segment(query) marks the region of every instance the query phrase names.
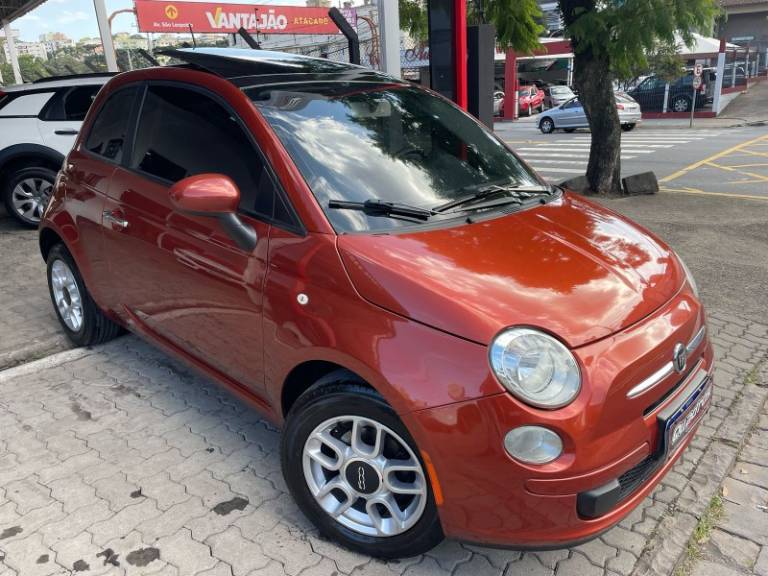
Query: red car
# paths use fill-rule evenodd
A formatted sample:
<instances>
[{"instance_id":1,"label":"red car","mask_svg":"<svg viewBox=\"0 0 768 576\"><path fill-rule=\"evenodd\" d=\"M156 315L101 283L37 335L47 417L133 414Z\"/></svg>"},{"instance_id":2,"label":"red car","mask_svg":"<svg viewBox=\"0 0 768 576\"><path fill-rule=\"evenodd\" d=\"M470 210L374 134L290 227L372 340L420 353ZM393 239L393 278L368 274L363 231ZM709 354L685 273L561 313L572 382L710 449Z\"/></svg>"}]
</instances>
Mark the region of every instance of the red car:
<instances>
[{"instance_id":1,"label":"red car","mask_svg":"<svg viewBox=\"0 0 768 576\"><path fill-rule=\"evenodd\" d=\"M522 114L524 113L530 116L535 112L542 112L544 108L545 93L543 91L532 85L533 86L520 86L518 93L518 99L519 113Z\"/></svg>"},{"instance_id":2,"label":"red car","mask_svg":"<svg viewBox=\"0 0 768 576\"><path fill-rule=\"evenodd\" d=\"M168 52L189 64L124 73L111 80L99 94L57 180L40 229L40 247L47 264L51 296L65 333L78 346L104 342L126 328L195 366L252 403L282 430L282 461L285 480L300 507L323 534L355 550L381 557L412 556L450 538L515 547L556 547L590 539L617 523L645 498L685 450L710 400L713 355L694 281L676 253L649 232L585 198L546 184L491 132L448 101L408 83L360 67L286 54L225 49L195 49Z\"/></svg>"}]
</instances>

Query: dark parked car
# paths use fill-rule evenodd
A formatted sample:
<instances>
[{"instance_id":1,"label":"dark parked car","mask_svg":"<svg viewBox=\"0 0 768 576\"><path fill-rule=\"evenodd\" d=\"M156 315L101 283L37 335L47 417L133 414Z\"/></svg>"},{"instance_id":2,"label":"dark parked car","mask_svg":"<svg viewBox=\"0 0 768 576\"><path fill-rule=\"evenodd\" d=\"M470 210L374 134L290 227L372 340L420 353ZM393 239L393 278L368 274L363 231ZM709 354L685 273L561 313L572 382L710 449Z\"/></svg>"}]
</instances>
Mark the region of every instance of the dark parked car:
<instances>
[{"instance_id":1,"label":"dark parked car","mask_svg":"<svg viewBox=\"0 0 768 576\"><path fill-rule=\"evenodd\" d=\"M665 92L666 80L659 76L654 75L647 78L634 88L630 89L627 93L639 103L644 111L663 111ZM668 102L668 112L690 112L693 99L693 88L692 84L693 74L681 77L675 81L670 83ZM704 83L701 90L697 93L696 108L702 108L707 104L706 85L709 79L708 74L704 79Z\"/></svg>"}]
</instances>

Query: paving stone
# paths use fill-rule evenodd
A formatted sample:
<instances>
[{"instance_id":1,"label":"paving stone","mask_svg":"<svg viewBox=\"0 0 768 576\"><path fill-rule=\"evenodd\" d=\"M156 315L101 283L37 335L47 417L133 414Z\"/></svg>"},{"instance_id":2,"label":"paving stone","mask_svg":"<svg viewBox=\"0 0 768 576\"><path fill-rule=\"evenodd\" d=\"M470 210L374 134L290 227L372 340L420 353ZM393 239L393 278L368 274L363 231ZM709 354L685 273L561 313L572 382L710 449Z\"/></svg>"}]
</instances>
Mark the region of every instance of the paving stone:
<instances>
[{"instance_id":1,"label":"paving stone","mask_svg":"<svg viewBox=\"0 0 768 576\"><path fill-rule=\"evenodd\" d=\"M285 572L291 576L296 576L305 569L318 563L321 557L313 551L311 545L307 540L295 538L289 531L281 526L274 529L257 535L254 539L261 547L264 554L281 563L285 567Z\"/></svg>"},{"instance_id":2,"label":"paving stone","mask_svg":"<svg viewBox=\"0 0 768 576\"><path fill-rule=\"evenodd\" d=\"M726 566L726 565L705 560L697 563L694 567L692 572L692 576L743 576L741 572Z\"/></svg>"},{"instance_id":3,"label":"paving stone","mask_svg":"<svg viewBox=\"0 0 768 576\"><path fill-rule=\"evenodd\" d=\"M180 573L186 576L191 576L200 572L211 569L217 564L218 560L212 557L210 547L192 539L190 531L185 528L173 535L163 538L156 542L155 546L160 550L162 558L176 567Z\"/></svg>"},{"instance_id":4,"label":"paving stone","mask_svg":"<svg viewBox=\"0 0 768 576\"><path fill-rule=\"evenodd\" d=\"M92 484L96 492L97 496L107 502L112 510L116 512L126 507L137 503L136 499L133 495L140 489L138 485L127 481L125 474L121 473L117 473L109 477L98 480Z\"/></svg>"},{"instance_id":5,"label":"paving stone","mask_svg":"<svg viewBox=\"0 0 768 576\"><path fill-rule=\"evenodd\" d=\"M0 539L4 545L18 539L23 539L33 534L43 526L51 522L55 522L64 516L64 514L61 503L55 502L41 508L37 508L24 515L17 518L10 523L0 526Z\"/></svg>"},{"instance_id":6,"label":"paving stone","mask_svg":"<svg viewBox=\"0 0 768 576\"><path fill-rule=\"evenodd\" d=\"M95 576L117 570L110 563L105 565L103 557L97 556L103 549L92 543L92 535L87 532L81 532L77 536L56 542L51 546L56 552L56 562L78 576Z\"/></svg>"},{"instance_id":7,"label":"paving stone","mask_svg":"<svg viewBox=\"0 0 768 576\"><path fill-rule=\"evenodd\" d=\"M266 556L260 546L252 541L245 539L237 527L232 527L207 539L205 543L210 546L214 556L228 563L232 568L234 576L244 576L255 570L267 567L270 563L270 558Z\"/></svg>"},{"instance_id":8,"label":"paving stone","mask_svg":"<svg viewBox=\"0 0 768 576\"><path fill-rule=\"evenodd\" d=\"M709 542L714 549L726 559L734 563L747 571L751 570L757 559L760 549L758 545L746 539L731 535L718 529L714 529L711 533Z\"/></svg>"},{"instance_id":9,"label":"paving stone","mask_svg":"<svg viewBox=\"0 0 768 576\"><path fill-rule=\"evenodd\" d=\"M229 484L216 479L207 471L203 471L196 475L185 479L184 483L186 490L189 494L195 495L201 498L205 506L211 509L221 502L232 499L235 495L230 488Z\"/></svg>"},{"instance_id":10,"label":"paving stone","mask_svg":"<svg viewBox=\"0 0 768 576\"><path fill-rule=\"evenodd\" d=\"M126 576L136 576L152 574L162 574L167 568L167 561L162 557L160 549L144 540L141 534L135 530L123 536L108 541L102 545L101 559L110 556L119 562L121 569L125 571ZM173 567L168 573L176 574L177 570Z\"/></svg>"},{"instance_id":11,"label":"paving stone","mask_svg":"<svg viewBox=\"0 0 768 576\"><path fill-rule=\"evenodd\" d=\"M230 566L224 562L220 561L211 569L199 573L198 576L233 576L232 570ZM281 569L279 565L276 566Z\"/></svg>"},{"instance_id":12,"label":"paving stone","mask_svg":"<svg viewBox=\"0 0 768 576\"><path fill-rule=\"evenodd\" d=\"M466 544L462 544L465 548L475 553L483 556L496 568L502 573L508 564L520 560L522 553L518 551L499 548L492 548Z\"/></svg>"},{"instance_id":13,"label":"paving stone","mask_svg":"<svg viewBox=\"0 0 768 576\"><path fill-rule=\"evenodd\" d=\"M31 477L8 484L5 488L7 499L15 503L17 512L21 514L26 514L32 510L46 506L54 501L51 497L49 488L38 483L35 477Z\"/></svg>"},{"instance_id":14,"label":"paving stone","mask_svg":"<svg viewBox=\"0 0 768 576\"><path fill-rule=\"evenodd\" d=\"M176 533L183 527L195 519L210 513L209 509L203 506L202 501L197 497L191 497L187 500L173 506L159 515L142 522L137 526L137 530L142 533L147 541L152 542L160 538L170 536Z\"/></svg>"},{"instance_id":15,"label":"paving stone","mask_svg":"<svg viewBox=\"0 0 768 576\"><path fill-rule=\"evenodd\" d=\"M56 521L52 519L39 528L40 532L44 535L46 541L52 545L62 540L72 538L96 523L106 520L114 515L105 501L97 500L92 504L77 508L74 512L70 513Z\"/></svg>"},{"instance_id":16,"label":"paving stone","mask_svg":"<svg viewBox=\"0 0 768 576\"><path fill-rule=\"evenodd\" d=\"M461 563L450 572L456 576L498 576L498 569L494 567L486 557L482 555L477 554L472 556L468 562Z\"/></svg>"},{"instance_id":17,"label":"paving stone","mask_svg":"<svg viewBox=\"0 0 768 576\"><path fill-rule=\"evenodd\" d=\"M573 550L582 554L593 564L604 566L609 558L615 557L618 552L616 547L610 546L598 539L596 539L574 548Z\"/></svg>"},{"instance_id":18,"label":"paving stone","mask_svg":"<svg viewBox=\"0 0 768 576\"><path fill-rule=\"evenodd\" d=\"M753 541L763 546L768 545L768 514L765 512L753 507L740 505L729 502L725 502L723 506L723 516L717 525L733 534Z\"/></svg>"},{"instance_id":19,"label":"paving stone","mask_svg":"<svg viewBox=\"0 0 768 576\"><path fill-rule=\"evenodd\" d=\"M534 576L553 576L554 572L554 567L545 566L536 555L529 553L524 553L520 559L510 564L507 570L506 574L517 576L517 575Z\"/></svg>"},{"instance_id":20,"label":"paving stone","mask_svg":"<svg viewBox=\"0 0 768 576\"><path fill-rule=\"evenodd\" d=\"M438 546L427 553L427 555L435 559L441 567L449 571L453 572L459 564L467 562L472 556L472 552L461 546L458 542L450 540L445 540Z\"/></svg>"},{"instance_id":21,"label":"paving stone","mask_svg":"<svg viewBox=\"0 0 768 576\"><path fill-rule=\"evenodd\" d=\"M624 550L618 550L618 553L616 557L608 559L606 565L608 570L612 571L621 576L629 576L632 572L637 562L637 557L631 553Z\"/></svg>"},{"instance_id":22,"label":"paving stone","mask_svg":"<svg viewBox=\"0 0 768 576\"><path fill-rule=\"evenodd\" d=\"M313 551L320 555L333 561L337 569L343 573L349 574L357 568L370 562L370 557L348 550L320 537L310 537L309 541ZM247 531L242 533L247 535Z\"/></svg>"},{"instance_id":23,"label":"paving stone","mask_svg":"<svg viewBox=\"0 0 768 576\"><path fill-rule=\"evenodd\" d=\"M88 529L93 535L93 541L100 545L119 537L126 536L140 524L161 514L152 500L143 500L145 501L125 507L110 518L104 521L95 524Z\"/></svg>"},{"instance_id":24,"label":"paving stone","mask_svg":"<svg viewBox=\"0 0 768 576\"><path fill-rule=\"evenodd\" d=\"M79 476L75 475L50 482L48 485L51 490L51 497L62 503L64 511L69 514L82 507L93 503L95 498L95 488L86 484Z\"/></svg>"},{"instance_id":25,"label":"paving stone","mask_svg":"<svg viewBox=\"0 0 768 576\"><path fill-rule=\"evenodd\" d=\"M603 541L610 546L631 552L635 555L639 555L645 546L645 538L641 535L617 526L606 532L602 537Z\"/></svg>"},{"instance_id":26,"label":"paving stone","mask_svg":"<svg viewBox=\"0 0 768 576\"><path fill-rule=\"evenodd\" d=\"M147 497L152 498L156 503L159 509L165 511L177 504L184 502L190 498L183 484L170 480L167 473L160 473L156 475L142 480L139 487L141 495Z\"/></svg>"},{"instance_id":27,"label":"paving stone","mask_svg":"<svg viewBox=\"0 0 768 576\"><path fill-rule=\"evenodd\" d=\"M586 557L575 552L572 557L558 562L557 573L558 576L603 576L603 570L591 564Z\"/></svg>"},{"instance_id":28,"label":"paving stone","mask_svg":"<svg viewBox=\"0 0 768 576\"><path fill-rule=\"evenodd\" d=\"M759 554L754 567L754 571L757 576L768 576L768 546L763 546Z\"/></svg>"},{"instance_id":29,"label":"paving stone","mask_svg":"<svg viewBox=\"0 0 768 576\"><path fill-rule=\"evenodd\" d=\"M723 498L728 501L741 505L755 507L760 505L764 506L768 505L768 489L763 488L737 480L731 477L727 477L724 482L722 492Z\"/></svg>"},{"instance_id":30,"label":"paving stone","mask_svg":"<svg viewBox=\"0 0 768 576\"><path fill-rule=\"evenodd\" d=\"M61 571L62 567L55 562L56 552L52 550L42 542L42 535L34 534L24 539L20 539L3 545L5 556L3 562L24 576L47 576Z\"/></svg>"}]
</instances>

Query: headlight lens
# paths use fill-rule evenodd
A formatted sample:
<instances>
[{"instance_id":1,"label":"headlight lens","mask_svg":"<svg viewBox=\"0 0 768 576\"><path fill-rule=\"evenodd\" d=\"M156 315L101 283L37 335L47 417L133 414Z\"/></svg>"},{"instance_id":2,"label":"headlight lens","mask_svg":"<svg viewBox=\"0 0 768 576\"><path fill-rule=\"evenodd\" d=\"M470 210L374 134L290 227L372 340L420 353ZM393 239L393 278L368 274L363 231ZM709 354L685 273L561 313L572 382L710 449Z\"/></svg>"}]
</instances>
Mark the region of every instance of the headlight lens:
<instances>
[{"instance_id":1,"label":"headlight lens","mask_svg":"<svg viewBox=\"0 0 768 576\"><path fill-rule=\"evenodd\" d=\"M581 377L577 362L569 350L560 342L547 334L528 328L511 328L499 334L492 343L490 349L490 363L497 378L504 387L521 400L533 406L548 409L560 408L572 402L578 393L581 385Z\"/></svg>"},{"instance_id":2,"label":"headlight lens","mask_svg":"<svg viewBox=\"0 0 768 576\"><path fill-rule=\"evenodd\" d=\"M686 274L687 280L691 287L694 293L697 298L699 297L699 293L697 284L690 270L682 258L678 254L677 257L678 260Z\"/></svg>"}]
</instances>

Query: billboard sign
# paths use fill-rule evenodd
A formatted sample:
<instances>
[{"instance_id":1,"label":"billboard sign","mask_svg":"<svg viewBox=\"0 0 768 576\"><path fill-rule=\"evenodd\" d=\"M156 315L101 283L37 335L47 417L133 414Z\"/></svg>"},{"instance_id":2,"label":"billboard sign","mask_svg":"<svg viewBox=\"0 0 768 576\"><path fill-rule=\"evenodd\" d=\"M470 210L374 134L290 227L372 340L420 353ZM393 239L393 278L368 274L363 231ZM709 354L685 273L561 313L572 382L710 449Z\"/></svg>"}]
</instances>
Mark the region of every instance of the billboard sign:
<instances>
[{"instance_id":1,"label":"billboard sign","mask_svg":"<svg viewBox=\"0 0 768 576\"><path fill-rule=\"evenodd\" d=\"M281 6L269 4L238 4L182 1L134 0L139 30L143 32L180 33L189 32L190 26L195 33L235 33L242 27L249 31L267 34L340 34L339 30L328 15L328 9L319 7ZM354 23L356 14L349 14L345 12L345 16Z\"/></svg>"}]
</instances>

